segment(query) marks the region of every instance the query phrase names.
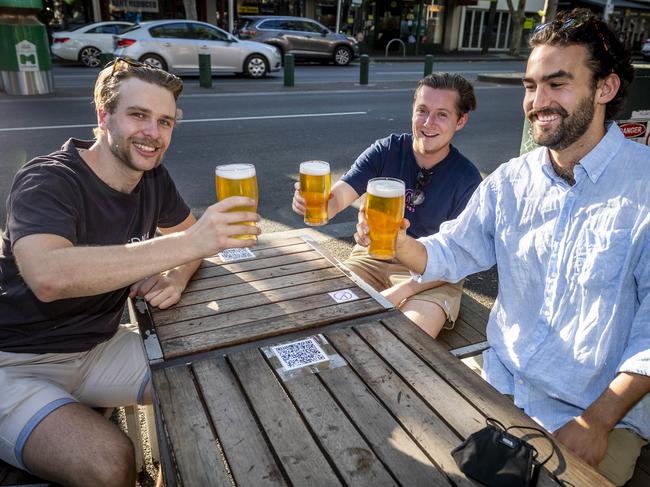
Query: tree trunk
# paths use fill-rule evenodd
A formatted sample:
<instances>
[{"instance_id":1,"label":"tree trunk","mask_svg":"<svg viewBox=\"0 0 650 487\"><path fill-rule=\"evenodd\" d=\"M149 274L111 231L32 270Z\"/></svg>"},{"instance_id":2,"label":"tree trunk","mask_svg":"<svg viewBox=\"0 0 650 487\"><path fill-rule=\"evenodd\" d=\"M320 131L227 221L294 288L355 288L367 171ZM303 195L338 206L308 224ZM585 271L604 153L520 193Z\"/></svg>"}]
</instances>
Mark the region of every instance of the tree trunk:
<instances>
[{"instance_id":1,"label":"tree trunk","mask_svg":"<svg viewBox=\"0 0 650 487\"><path fill-rule=\"evenodd\" d=\"M516 11L515 10L511 0L507 0L508 7L510 12L512 23L512 36L509 54L512 56L518 56L520 52L521 41L523 32L523 25L525 18L525 6L526 0L519 0L518 7Z\"/></svg>"},{"instance_id":2,"label":"tree trunk","mask_svg":"<svg viewBox=\"0 0 650 487\"><path fill-rule=\"evenodd\" d=\"M198 20L197 15L196 3L195 0L183 0L184 7L187 21L188 20Z\"/></svg>"}]
</instances>

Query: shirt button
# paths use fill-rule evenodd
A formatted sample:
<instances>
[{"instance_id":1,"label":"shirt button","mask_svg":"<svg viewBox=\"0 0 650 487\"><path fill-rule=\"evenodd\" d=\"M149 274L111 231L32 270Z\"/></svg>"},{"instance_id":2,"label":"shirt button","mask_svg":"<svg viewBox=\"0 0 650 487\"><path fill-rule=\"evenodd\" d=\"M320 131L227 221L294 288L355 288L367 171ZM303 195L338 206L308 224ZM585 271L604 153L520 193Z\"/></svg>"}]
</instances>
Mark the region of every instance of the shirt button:
<instances>
[{"instance_id":1,"label":"shirt button","mask_svg":"<svg viewBox=\"0 0 650 487\"><path fill-rule=\"evenodd\" d=\"M523 385L524 383L525 382L521 379L518 379L517 382L519 385Z\"/></svg>"}]
</instances>

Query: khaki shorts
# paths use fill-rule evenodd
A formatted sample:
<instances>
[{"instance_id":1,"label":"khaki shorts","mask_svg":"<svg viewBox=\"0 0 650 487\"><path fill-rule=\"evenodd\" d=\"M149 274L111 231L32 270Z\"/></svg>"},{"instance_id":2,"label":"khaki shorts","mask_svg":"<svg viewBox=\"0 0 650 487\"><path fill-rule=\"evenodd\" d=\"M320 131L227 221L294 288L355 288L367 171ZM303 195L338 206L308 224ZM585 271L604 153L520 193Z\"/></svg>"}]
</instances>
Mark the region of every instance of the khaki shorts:
<instances>
[{"instance_id":1,"label":"khaki shorts","mask_svg":"<svg viewBox=\"0 0 650 487\"><path fill-rule=\"evenodd\" d=\"M615 486L621 486L631 479L634 473L635 467L642 449L648 442L633 430L626 428L616 428L608 435L608 445L605 456L596 469L610 480ZM483 367L483 359L481 354L461 360L470 368L479 375L482 375ZM512 400L514 396L506 395Z\"/></svg>"},{"instance_id":2,"label":"khaki shorts","mask_svg":"<svg viewBox=\"0 0 650 487\"><path fill-rule=\"evenodd\" d=\"M411 273L404 265L395 260L380 260L372 258L368 255L366 248L356 245L350 256L344 263L351 271L375 289L380 292L407 280L411 280ZM405 301L424 301L434 303L444 310L447 320L443 328L452 329L459 313L462 295L463 281L456 283L446 283L434 288L423 291L410 297Z\"/></svg>"},{"instance_id":3,"label":"khaki shorts","mask_svg":"<svg viewBox=\"0 0 650 487\"><path fill-rule=\"evenodd\" d=\"M34 354L0 352L0 458L6 462L23 469L22 452L26 442L34 428L49 414L63 405L76 402L92 407L116 407L141 403L142 395L149 380L149 373L137 327L130 325L121 325L115 335L109 340L96 346L87 352Z\"/></svg>"}]
</instances>

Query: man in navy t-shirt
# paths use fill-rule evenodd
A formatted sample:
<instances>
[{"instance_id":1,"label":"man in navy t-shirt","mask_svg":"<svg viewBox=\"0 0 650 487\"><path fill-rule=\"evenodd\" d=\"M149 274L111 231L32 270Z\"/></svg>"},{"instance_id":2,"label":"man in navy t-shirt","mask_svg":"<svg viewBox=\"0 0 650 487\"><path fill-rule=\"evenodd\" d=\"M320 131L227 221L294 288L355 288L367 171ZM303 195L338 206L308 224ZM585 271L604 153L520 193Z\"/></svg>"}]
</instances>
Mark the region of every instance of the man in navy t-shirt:
<instances>
[{"instance_id":1,"label":"man in navy t-shirt","mask_svg":"<svg viewBox=\"0 0 650 487\"><path fill-rule=\"evenodd\" d=\"M253 205L249 198L229 198L209 207L197 222L162 164L176 121L176 100L182 91L182 80L161 70L120 58L100 72L94 89L98 124L95 141L68 140L61 150L31 160L17 172L7 202L7 222L0 249L0 459L62 485L135 485L134 447L119 428L91 409L151 403L152 389L141 340L133 326L119 325L127 296L142 296L151 306L166 308L176 303L202 258L226 248L252 246L255 241L233 239L233 234L258 234L260 229L236 224L243 221L259 221L257 213L228 211L237 207Z\"/></svg>"},{"instance_id":2,"label":"man in navy t-shirt","mask_svg":"<svg viewBox=\"0 0 650 487\"><path fill-rule=\"evenodd\" d=\"M378 140L359 156L351 168L332 188L328 208L328 219L332 218L365 193L368 180L377 177L392 177L404 181L406 189L405 216L411 223L407 233L416 238L436 233L442 222L455 218L463 210L471 195L481 181L480 173L473 164L450 144L454 134L466 125L468 118L468 112L476 108L473 86L462 76L445 73L430 75L421 80L416 87L412 109L412 133L391 136ZM357 245L345 264L356 274L379 291L427 333L435 337L446 323L453 327L459 311L463 282L434 286L412 282L408 269L398 262L372 259L365 248ZM297 214L304 214L305 206L297 182L292 207Z\"/></svg>"}]
</instances>

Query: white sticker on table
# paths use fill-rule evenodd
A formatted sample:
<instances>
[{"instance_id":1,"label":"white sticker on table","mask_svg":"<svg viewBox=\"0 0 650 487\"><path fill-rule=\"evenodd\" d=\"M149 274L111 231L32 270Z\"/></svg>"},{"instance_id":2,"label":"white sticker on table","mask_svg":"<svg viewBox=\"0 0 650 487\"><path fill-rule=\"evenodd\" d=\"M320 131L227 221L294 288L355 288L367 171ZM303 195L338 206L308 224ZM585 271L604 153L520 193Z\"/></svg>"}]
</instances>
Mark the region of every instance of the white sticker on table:
<instances>
[{"instance_id":1,"label":"white sticker on table","mask_svg":"<svg viewBox=\"0 0 650 487\"><path fill-rule=\"evenodd\" d=\"M342 303L359 299L359 298L353 291L349 289L345 289L327 293L338 303Z\"/></svg>"},{"instance_id":2,"label":"white sticker on table","mask_svg":"<svg viewBox=\"0 0 650 487\"><path fill-rule=\"evenodd\" d=\"M223 262L230 262L238 260L242 260L246 259L255 258L255 254L248 248L231 248L229 249L225 249L221 252L218 253L218 255Z\"/></svg>"},{"instance_id":3,"label":"white sticker on table","mask_svg":"<svg viewBox=\"0 0 650 487\"><path fill-rule=\"evenodd\" d=\"M327 361L328 359L327 355L319 345L313 338L309 338L301 340L271 347L273 352L277 357L285 370L291 370Z\"/></svg>"}]
</instances>

